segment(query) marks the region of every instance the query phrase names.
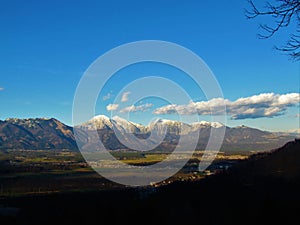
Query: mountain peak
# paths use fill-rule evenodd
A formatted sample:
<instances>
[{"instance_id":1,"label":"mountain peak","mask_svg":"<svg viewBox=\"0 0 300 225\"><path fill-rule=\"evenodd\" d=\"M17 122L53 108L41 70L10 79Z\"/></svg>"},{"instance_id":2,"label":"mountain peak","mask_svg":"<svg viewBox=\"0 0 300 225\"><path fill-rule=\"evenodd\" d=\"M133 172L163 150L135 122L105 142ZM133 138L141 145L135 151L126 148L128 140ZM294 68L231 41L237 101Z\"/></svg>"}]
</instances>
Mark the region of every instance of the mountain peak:
<instances>
[{"instance_id":1,"label":"mountain peak","mask_svg":"<svg viewBox=\"0 0 300 225\"><path fill-rule=\"evenodd\" d=\"M37 121L50 120L52 119L57 120L53 118L44 117L40 117L42 118L23 118L25 119L17 118L8 118L3 121L12 122L17 122L24 121L22 122L31 121Z\"/></svg>"},{"instance_id":2,"label":"mountain peak","mask_svg":"<svg viewBox=\"0 0 300 225\"><path fill-rule=\"evenodd\" d=\"M192 126L197 127L210 127L217 128L224 127L224 124L223 124L219 122L213 122L203 121L199 121L201 122L196 122L192 124Z\"/></svg>"},{"instance_id":3,"label":"mountain peak","mask_svg":"<svg viewBox=\"0 0 300 225\"><path fill-rule=\"evenodd\" d=\"M243 129L248 128L250 127L244 125L240 125L235 128L245 128Z\"/></svg>"},{"instance_id":4,"label":"mountain peak","mask_svg":"<svg viewBox=\"0 0 300 225\"><path fill-rule=\"evenodd\" d=\"M93 121L104 120L110 120L110 118L105 115L98 115L94 116L91 120Z\"/></svg>"},{"instance_id":5,"label":"mountain peak","mask_svg":"<svg viewBox=\"0 0 300 225\"><path fill-rule=\"evenodd\" d=\"M82 126L88 129L112 129L113 127L112 123L111 122L110 118L104 115L96 115L98 116L94 116L93 118L86 122L81 125Z\"/></svg>"},{"instance_id":6,"label":"mountain peak","mask_svg":"<svg viewBox=\"0 0 300 225\"><path fill-rule=\"evenodd\" d=\"M163 119L158 119L154 121L148 126L139 125L125 119L118 117L111 119L104 115L98 115L78 127L83 129L79 132L80 136L80 140L85 147L93 146L97 147L97 141L100 137L106 145L108 149L124 149L127 147L122 145L113 132L116 128L126 138L128 133L132 133L137 134L141 137L147 137L148 133L153 131L154 128L158 135L166 133L166 137L162 144L162 148L168 150L175 147L180 135L189 135L198 130L201 131L199 138L198 148L203 149L209 137L211 127L217 128L222 126L226 128L226 132L223 145L223 149L230 149L238 143L242 148L243 151L247 150L265 150L277 147L290 140L295 138L295 136L284 135L263 131L253 128L242 126L231 128L224 125L218 122L212 122L202 121L192 124L188 124L178 121ZM73 128L65 125L59 121L53 118L40 118L22 119L12 118L5 121L0 121L0 149L76 149L76 143L73 134ZM97 135L90 138L86 138L89 131L97 129L99 136Z\"/></svg>"},{"instance_id":7,"label":"mountain peak","mask_svg":"<svg viewBox=\"0 0 300 225\"><path fill-rule=\"evenodd\" d=\"M164 124L169 124L182 123L179 121L172 120L166 119L158 118L156 119L152 122L150 123L153 124L159 123Z\"/></svg>"}]
</instances>

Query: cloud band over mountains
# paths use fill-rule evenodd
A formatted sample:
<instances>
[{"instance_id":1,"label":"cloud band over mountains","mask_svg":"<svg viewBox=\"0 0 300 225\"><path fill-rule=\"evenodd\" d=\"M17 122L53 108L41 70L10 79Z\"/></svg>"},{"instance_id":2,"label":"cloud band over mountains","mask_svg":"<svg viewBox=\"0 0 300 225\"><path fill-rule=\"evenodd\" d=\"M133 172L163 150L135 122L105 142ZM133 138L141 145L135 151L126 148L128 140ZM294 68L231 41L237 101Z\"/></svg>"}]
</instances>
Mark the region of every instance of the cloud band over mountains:
<instances>
[{"instance_id":1,"label":"cloud band over mountains","mask_svg":"<svg viewBox=\"0 0 300 225\"><path fill-rule=\"evenodd\" d=\"M118 109L119 105L120 104L108 104L106 107L107 111L114 111Z\"/></svg>"},{"instance_id":2,"label":"cloud band over mountains","mask_svg":"<svg viewBox=\"0 0 300 225\"><path fill-rule=\"evenodd\" d=\"M153 105L154 104L148 103L145 104L136 106L134 105L129 106L124 108L120 110L120 113L124 113L133 112L141 111L144 112L150 109Z\"/></svg>"},{"instance_id":3,"label":"cloud band over mountains","mask_svg":"<svg viewBox=\"0 0 300 225\"><path fill-rule=\"evenodd\" d=\"M228 116L229 114L233 120L246 119L252 118L273 117L283 115L288 108L295 105L299 104L300 100L300 94L298 93L279 94L269 93L264 93L252 96L244 98L240 98L235 101L231 101L227 99L220 98L216 98L206 101L194 102L192 101L186 105L182 105L172 104L168 105L155 109L153 113L158 115L167 114L173 114L190 115L194 114L205 115L211 115L211 111L212 112L217 115L222 113L223 107L220 107L220 105L225 104Z\"/></svg>"}]
</instances>

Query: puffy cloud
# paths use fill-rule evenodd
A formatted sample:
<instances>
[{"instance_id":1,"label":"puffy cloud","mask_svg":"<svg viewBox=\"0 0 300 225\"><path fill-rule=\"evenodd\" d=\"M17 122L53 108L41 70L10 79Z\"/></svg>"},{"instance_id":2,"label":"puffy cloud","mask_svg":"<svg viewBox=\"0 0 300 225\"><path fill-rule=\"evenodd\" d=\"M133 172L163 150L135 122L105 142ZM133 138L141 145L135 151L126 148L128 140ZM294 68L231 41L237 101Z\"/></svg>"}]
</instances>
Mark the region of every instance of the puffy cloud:
<instances>
[{"instance_id":1,"label":"puffy cloud","mask_svg":"<svg viewBox=\"0 0 300 225\"><path fill-rule=\"evenodd\" d=\"M161 107L154 110L153 114L174 114L176 113L186 115L196 114L205 115L209 115L212 113L216 115L220 114L224 111L222 105L226 105L227 114L232 116L230 117L235 120L242 119L252 118L271 117L278 116L284 114L288 107L294 106L300 102L300 93L290 93L281 95L272 93L263 93L261 94L252 96L244 98L240 98L235 101L231 101L227 99L217 98L212 99L208 101L192 102L186 105L178 105L174 104Z\"/></svg>"},{"instance_id":2,"label":"puffy cloud","mask_svg":"<svg viewBox=\"0 0 300 225\"><path fill-rule=\"evenodd\" d=\"M111 98L112 96L112 94L110 92L108 93L104 96L103 96L102 100L103 98L103 101L105 101Z\"/></svg>"},{"instance_id":3,"label":"puffy cloud","mask_svg":"<svg viewBox=\"0 0 300 225\"><path fill-rule=\"evenodd\" d=\"M119 105L120 104L110 104L106 106L107 111L114 111L118 109Z\"/></svg>"},{"instance_id":4,"label":"puffy cloud","mask_svg":"<svg viewBox=\"0 0 300 225\"><path fill-rule=\"evenodd\" d=\"M132 105L124 108L120 110L120 113L124 113L133 112L141 111L143 112L149 110L153 105L154 104L147 103L142 105L136 106Z\"/></svg>"},{"instance_id":5,"label":"puffy cloud","mask_svg":"<svg viewBox=\"0 0 300 225\"><path fill-rule=\"evenodd\" d=\"M3 91L5 89L2 87L0 87L0 91Z\"/></svg>"},{"instance_id":6,"label":"puffy cloud","mask_svg":"<svg viewBox=\"0 0 300 225\"><path fill-rule=\"evenodd\" d=\"M125 92L122 94L121 101L122 102L127 102L128 101L128 97L131 92Z\"/></svg>"}]
</instances>

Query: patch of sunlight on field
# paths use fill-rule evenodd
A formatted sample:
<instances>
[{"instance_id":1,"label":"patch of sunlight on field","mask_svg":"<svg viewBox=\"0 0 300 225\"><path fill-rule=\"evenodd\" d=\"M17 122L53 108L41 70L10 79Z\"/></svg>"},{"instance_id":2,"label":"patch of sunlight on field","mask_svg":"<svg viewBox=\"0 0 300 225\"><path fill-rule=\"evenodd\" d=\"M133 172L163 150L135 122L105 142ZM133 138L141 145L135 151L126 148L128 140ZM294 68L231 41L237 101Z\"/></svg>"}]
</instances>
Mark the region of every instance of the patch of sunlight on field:
<instances>
[{"instance_id":1,"label":"patch of sunlight on field","mask_svg":"<svg viewBox=\"0 0 300 225\"><path fill-rule=\"evenodd\" d=\"M127 159L125 158L120 160L123 162L129 164L134 164L151 163L155 163L160 162L164 160L165 160L168 155L169 154L147 154L143 156L145 157L136 158L132 159Z\"/></svg>"}]
</instances>

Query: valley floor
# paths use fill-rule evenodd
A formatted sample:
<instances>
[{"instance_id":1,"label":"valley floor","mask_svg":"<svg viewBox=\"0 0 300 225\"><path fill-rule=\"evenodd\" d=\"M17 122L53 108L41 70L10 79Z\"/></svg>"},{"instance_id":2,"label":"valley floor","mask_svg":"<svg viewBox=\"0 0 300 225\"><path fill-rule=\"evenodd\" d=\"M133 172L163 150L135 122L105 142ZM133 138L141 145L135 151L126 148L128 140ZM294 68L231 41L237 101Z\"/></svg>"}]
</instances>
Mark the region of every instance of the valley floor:
<instances>
[{"instance_id":1,"label":"valley floor","mask_svg":"<svg viewBox=\"0 0 300 225\"><path fill-rule=\"evenodd\" d=\"M218 159L210 166L210 171L213 175L195 173L193 165L197 162L197 155L188 163L186 167L172 178L170 183L137 188L133 188L117 185L102 178L85 165L76 153L64 152L51 152L51 157L42 151L31 153L32 157L27 153L25 159L22 152L11 152L7 155L2 154L1 175L0 220L1 224L33 225L38 224L97 224L188 224L233 225L237 224L250 225L256 224L271 225L293 225L298 223L300 206L300 162L300 141L296 140L275 151L250 156L245 160L232 155L220 154ZM121 160L131 160L131 164L140 164L141 157L133 154ZM153 162L154 155L145 160ZM235 163L229 168L223 167L230 163Z\"/></svg>"},{"instance_id":2,"label":"valley floor","mask_svg":"<svg viewBox=\"0 0 300 225\"><path fill-rule=\"evenodd\" d=\"M19 196L37 194L78 191L105 190L115 188L124 188L124 186L114 183L102 177L93 170L83 159L79 153L62 151L21 151L15 150L0 153L0 196ZM239 161L247 158L249 154L243 153L231 153L229 154L219 153L211 166L205 172L198 172L198 165L204 152L198 150L183 168L172 177L160 183L151 185L157 187L172 183L176 181L195 181L216 173L220 172ZM165 153L152 153L120 152L113 152L114 156L125 163L135 166L144 166L156 163L164 159L168 155ZM113 170L113 165L108 160L104 165Z\"/></svg>"}]
</instances>

